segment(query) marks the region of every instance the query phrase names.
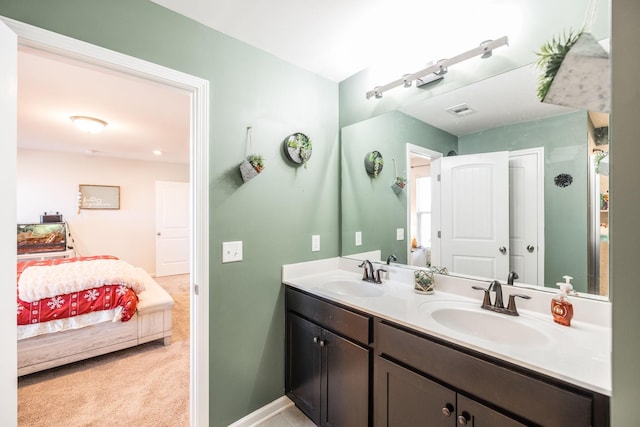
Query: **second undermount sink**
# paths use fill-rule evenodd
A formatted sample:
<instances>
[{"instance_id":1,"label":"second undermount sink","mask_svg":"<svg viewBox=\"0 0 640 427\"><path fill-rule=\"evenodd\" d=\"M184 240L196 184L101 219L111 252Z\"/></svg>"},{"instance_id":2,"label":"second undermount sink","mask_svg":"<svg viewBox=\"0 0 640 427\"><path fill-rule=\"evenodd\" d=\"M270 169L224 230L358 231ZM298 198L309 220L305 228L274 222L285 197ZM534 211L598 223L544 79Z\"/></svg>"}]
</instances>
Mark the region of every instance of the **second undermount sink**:
<instances>
[{"instance_id":1,"label":"second undermount sink","mask_svg":"<svg viewBox=\"0 0 640 427\"><path fill-rule=\"evenodd\" d=\"M322 284L319 288L339 295L361 297L375 297L383 295L384 291L380 286L380 285L355 279L333 279Z\"/></svg>"},{"instance_id":2,"label":"second undermount sink","mask_svg":"<svg viewBox=\"0 0 640 427\"><path fill-rule=\"evenodd\" d=\"M514 317L485 310L478 307L452 302L447 303L426 303L421 306L421 311L426 311L432 320L443 327L461 334L498 344L503 344L513 346L536 347L543 346L549 343L549 336L541 330L540 325L535 320L522 317Z\"/></svg>"}]
</instances>

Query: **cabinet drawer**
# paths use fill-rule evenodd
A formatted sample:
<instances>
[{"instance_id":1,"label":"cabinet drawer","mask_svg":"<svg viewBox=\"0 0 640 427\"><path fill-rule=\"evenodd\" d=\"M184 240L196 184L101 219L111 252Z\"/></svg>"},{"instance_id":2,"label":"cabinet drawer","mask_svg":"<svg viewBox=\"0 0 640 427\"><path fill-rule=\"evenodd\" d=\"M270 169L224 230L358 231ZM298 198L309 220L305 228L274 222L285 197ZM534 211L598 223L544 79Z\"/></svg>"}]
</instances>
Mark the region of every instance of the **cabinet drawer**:
<instances>
[{"instance_id":1,"label":"cabinet drawer","mask_svg":"<svg viewBox=\"0 0 640 427\"><path fill-rule=\"evenodd\" d=\"M407 365L451 386L459 391L489 403L537 424L548 426L590 426L592 422L592 396L572 391L493 363L436 342L422 336L378 321L376 327L377 353Z\"/></svg>"},{"instance_id":2,"label":"cabinet drawer","mask_svg":"<svg viewBox=\"0 0 640 427\"><path fill-rule=\"evenodd\" d=\"M287 310L295 312L309 319L327 329L350 338L356 341L366 345L370 344L371 318L367 316L354 312L319 299L291 288L286 287L286 298Z\"/></svg>"}]
</instances>

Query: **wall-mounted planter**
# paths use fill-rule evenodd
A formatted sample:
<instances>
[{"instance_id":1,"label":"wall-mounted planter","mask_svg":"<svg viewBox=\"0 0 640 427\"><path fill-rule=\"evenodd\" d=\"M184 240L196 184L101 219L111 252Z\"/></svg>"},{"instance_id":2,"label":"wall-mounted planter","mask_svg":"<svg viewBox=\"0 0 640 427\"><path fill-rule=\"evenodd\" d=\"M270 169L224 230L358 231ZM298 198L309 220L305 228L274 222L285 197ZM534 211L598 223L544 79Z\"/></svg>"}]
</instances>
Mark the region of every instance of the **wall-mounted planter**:
<instances>
[{"instance_id":1,"label":"wall-mounted planter","mask_svg":"<svg viewBox=\"0 0 640 427\"><path fill-rule=\"evenodd\" d=\"M297 165L303 164L306 169L307 163L312 154L312 146L311 139L303 133L297 132L286 137L283 143L283 150L286 158Z\"/></svg>"},{"instance_id":2,"label":"wall-mounted planter","mask_svg":"<svg viewBox=\"0 0 640 427\"><path fill-rule=\"evenodd\" d=\"M406 186L406 180L404 177L400 177L398 176L392 184L391 187L395 194L400 194L402 191Z\"/></svg>"},{"instance_id":3,"label":"wall-mounted planter","mask_svg":"<svg viewBox=\"0 0 640 427\"><path fill-rule=\"evenodd\" d=\"M264 168L264 161L262 155L252 154L247 157L247 159L242 162L239 167L242 178L245 183L261 173Z\"/></svg>"},{"instance_id":4,"label":"wall-mounted planter","mask_svg":"<svg viewBox=\"0 0 640 427\"><path fill-rule=\"evenodd\" d=\"M394 168L394 174L395 178L394 181L391 186L392 189L396 195L400 194L405 187L406 185L406 178L403 177L398 175L397 170L396 160L397 159L393 158Z\"/></svg>"},{"instance_id":5,"label":"wall-mounted planter","mask_svg":"<svg viewBox=\"0 0 640 427\"><path fill-rule=\"evenodd\" d=\"M375 178L380 174L383 168L383 163L384 163L382 155L379 151L371 151L365 155L364 162L365 169L367 173L371 176Z\"/></svg>"}]
</instances>

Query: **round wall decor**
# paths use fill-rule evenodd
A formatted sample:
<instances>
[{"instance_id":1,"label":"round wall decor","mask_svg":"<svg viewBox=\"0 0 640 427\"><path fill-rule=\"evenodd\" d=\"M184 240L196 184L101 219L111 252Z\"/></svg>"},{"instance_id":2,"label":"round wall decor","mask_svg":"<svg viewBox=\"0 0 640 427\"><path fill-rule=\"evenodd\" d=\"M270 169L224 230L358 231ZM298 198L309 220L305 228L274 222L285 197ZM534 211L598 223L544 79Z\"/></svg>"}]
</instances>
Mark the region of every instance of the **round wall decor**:
<instances>
[{"instance_id":1,"label":"round wall decor","mask_svg":"<svg viewBox=\"0 0 640 427\"><path fill-rule=\"evenodd\" d=\"M375 178L379 175L383 168L383 163L384 163L382 155L379 151L371 151L365 155L364 162L365 169L367 173Z\"/></svg>"},{"instance_id":2,"label":"round wall decor","mask_svg":"<svg viewBox=\"0 0 640 427\"><path fill-rule=\"evenodd\" d=\"M283 143L283 150L286 157L291 161L299 165L303 163L305 167L312 154L312 147L311 140L307 135L297 132L286 137Z\"/></svg>"}]
</instances>

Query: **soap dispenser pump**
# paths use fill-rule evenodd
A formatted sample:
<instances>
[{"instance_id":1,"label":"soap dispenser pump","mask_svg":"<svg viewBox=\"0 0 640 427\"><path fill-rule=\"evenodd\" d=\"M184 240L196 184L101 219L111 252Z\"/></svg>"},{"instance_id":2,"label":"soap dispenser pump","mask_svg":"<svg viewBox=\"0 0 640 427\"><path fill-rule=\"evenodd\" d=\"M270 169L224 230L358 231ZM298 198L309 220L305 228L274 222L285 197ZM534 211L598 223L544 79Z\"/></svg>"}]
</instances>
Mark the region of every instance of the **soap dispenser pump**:
<instances>
[{"instance_id":1,"label":"soap dispenser pump","mask_svg":"<svg viewBox=\"0 0 640 427\"><path fill-rule=\"evenodd\" d=\"M556 283L560 288L560 292L551 300L551 311L555 322L565 326L570 326L570 323L573 316L573 305L569 300L568 295L572 292L573 288L571 282L572 277L567 275L563 276L565 283Z\"/></svg>"}]
</instances>

